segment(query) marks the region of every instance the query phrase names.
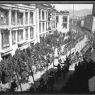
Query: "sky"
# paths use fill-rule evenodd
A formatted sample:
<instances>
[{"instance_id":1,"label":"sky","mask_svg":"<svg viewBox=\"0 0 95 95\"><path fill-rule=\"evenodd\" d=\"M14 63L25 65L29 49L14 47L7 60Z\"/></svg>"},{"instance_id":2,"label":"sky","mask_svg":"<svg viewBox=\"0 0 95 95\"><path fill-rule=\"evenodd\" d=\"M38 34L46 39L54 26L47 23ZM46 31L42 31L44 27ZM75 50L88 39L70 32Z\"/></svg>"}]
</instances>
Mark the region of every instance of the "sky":
<instances>
[{"instance_id":1,"label":"sky","mask_svg":"<svg viewBox=\"0 0 95 95\"><path fill-rule=\"evenodd\" d=\"M55 7L55 9L60 10L58 11L63 10L73 10L73 4L53 4ZM94 4L74 4L74 10L89 9L92 9L93 5Z\"/></svg>"}]
</instances>

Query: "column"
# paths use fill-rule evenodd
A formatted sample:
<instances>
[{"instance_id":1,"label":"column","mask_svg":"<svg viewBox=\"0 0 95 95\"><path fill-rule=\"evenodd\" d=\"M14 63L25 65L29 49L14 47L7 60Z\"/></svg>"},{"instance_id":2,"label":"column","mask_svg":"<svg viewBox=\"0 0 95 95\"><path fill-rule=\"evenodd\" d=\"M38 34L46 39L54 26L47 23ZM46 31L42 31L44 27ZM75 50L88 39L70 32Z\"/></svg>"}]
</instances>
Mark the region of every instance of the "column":
<instances>
[{"instance_id":1,"label":"column","mask_svg":"<svg viewBox=\"0 0 95 95\"><path fill-rule=\"evenodd\" d=\"M0 52L1 50L2 43L1 34L1 29L0 31Z\"/></svg>"},{"instance_id":2,"label":"column","mask_svg":"<svg viewBox=\"0 0 95 95\"><path fill-rule=\"evenodd\" d=\"M48 31L48 10L47 12L47 27L46 25Z\"/></svg>"},{"instance_id":3,"label":"column","mask_svg":"<svg viewBox=\"0 0 95 95\"><path fill-rule=\"evenodd\" d=\"M2 44L1 33L1 29L0 32L0 53L2 50L1 46L2 48ZM2 58L1 56L1 52L0 54L0 62Z\"/></svg>"},{"instance_id":4,"label":"column","mask_svg":"<svg viewBox=\"0 0 95 95\"><path fill-rule=\"evenodd\" d=\"M17 10L15 10L15 25L17 25Z\"/></svg>"},{"instance_id":5,"label":"column","mask_svg":"<svg viewBox=\"0 0 95 95\"><path fill-rule=\"evenodd\" d=\"M28 27L28 40L30 41L31 40L30 37L30 27Z\"/></svg>"},{"instance_id":6,"label":"column","mask_svg":"<svg viewBox=\"0 0 95 95\"><path fill-rule=\"evenodd\" d=\"M28 11L28 26L30 23L30 11Z\"/></svg>"},{"instance_id":7,"label":"column","mask_svg":"<svg viewBox=\"0 0 95 95\"><path fill-rule=\"evenodd\" d=\"M9 38L10 48L12 47L12 30L8 31L10 32Z\"/></svg>"},{"instance_id":8,"label":"column","mask_svg":"<svg viewBox=\"0 0 95 95\"><path fill-rule=\"evenodd\" d=\"M9 39L10 49L12 46L12 32L10 28L9 33ZM11 9L9 9L9 27L11 27Z\"/></svg>"},{"instance_id":9,"label":"column","mask_svg":"<svg viewBox=\"0 0 95 95\"><path fill-rule=\"evenodd\" d=\"M25 10L23 13L23 24L25 27ZM23 32L23 41L25 41L26 35L25 37L25 32L26 32L24 27Z\"/></svg>"},{"instance_id":10,"label":"column","mask_svg":"<svg viewBox=\"0 0 95 95\"><path fill-rule=\"evenodd\" d=\"M47 11L45 9L45 20L47 20Z\"/></svg>"},{"instance_id":11,"label":"column","mask_svg":"<svg viewBox=\"0 0 95 95\"><path fill-rule=\"evenodd\" d=\"M34 10L33 14L33 18L34 30L34 39L36 39L36 12Z\"/></svg>"},{"instance_id":12,"label":"column","mask_svg":"<svg viewBox=\"0 0 95 95\"><path fill-rule=\"evenodd\" d=\"M37 42L40 42L40 38L39 31L39 9L37 7L36 12L36 34Z\"/></svg>"},{"instance_id":13,"label":"column","mask_svg":"<svg viewBox=\"0 0 95 95\"><path fill-rule=\"evenodd\" d=\"M11 25L11 9L9 9L9 28Z\"/></svg>"},{"instance_id":14,"label":"column","mask_svg":"<svg viewBox=\"0 0 95 95\"><path fill-rule=\"evenodd\" d=\"M17 42L18 36L17 32L18 32L16 29L16 45L18 41Z\"/></svg>"},{"instance_id":15,"label":"column","mask_svg":"<svg viewBox=\"0 0 95 95\"><path fill-rule=\"evenodd\" d=\"M26 37L25 32L26 32L24 27L23 32L23 41L25 42L26 41Z\"/></svg>"},{"instance_id":16,"label":"column","mask_svg":"<svg viewBox=\"0 0 95 95\"><path fill-rule=\"evenodd\" d=\"M23 12L23 25L25 25L25 12Z\"/></svg>"},{"instance_id":17,"label":"column","mask_svg":"<svg viewBox=\"0 0 95 95\"><path fill-rule=\"evenodd\" d=\"M33 25L36 25L36 11L34 11L33 14Z\"/></svg>"},{"instance_id":18,"label":"column","mask_svg":"<svg viewBox=\"0 0 95 95\"><path fill-rule=\"evenodd\" d=\"M42 21L42 8L40 11L41 14L40 15Z\"/></svg>"},{"instance_id":19,"label":"column","mask_svg":"<svg viewBox=\"0 0 95 95\"><path fill-rule=\"evenodd\" d=\"M44 24L45 29L45 33L46 31L46 22L44 23L45 25Z\"/></svg>"},{"instance_id":20,"label":"column","mask_svg":"<svg viewBox=\"0 0 95 95\"><path fill-rule=\"evenodd\" d=\"M41 22L41 34L43 31L43 22Z\"/></svg>"}]
</instances>

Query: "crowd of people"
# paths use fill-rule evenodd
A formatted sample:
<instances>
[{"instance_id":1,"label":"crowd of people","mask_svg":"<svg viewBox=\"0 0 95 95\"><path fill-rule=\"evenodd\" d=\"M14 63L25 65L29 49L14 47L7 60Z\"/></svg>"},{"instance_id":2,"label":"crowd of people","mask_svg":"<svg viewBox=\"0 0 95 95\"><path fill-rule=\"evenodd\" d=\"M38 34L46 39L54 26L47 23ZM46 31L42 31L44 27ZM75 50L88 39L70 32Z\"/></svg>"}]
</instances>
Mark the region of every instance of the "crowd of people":
<instances>
[{"instance_id":1,"label":"crowd of people","mask_svg":"<svg viewBox=\"0 0 95 95\"><path fill-rule=\"evenodd\" d=\"M47 62L46 60L47 65L46 66L47 70L45 74L37 81L33 80L34 82L34 84L31 83L31 88L28 89L28 91L35 92L42 92L40 93L44 92L48 93L48 92L52 93L50 92L57 92L54 89L54 84L58 82L59 80L60 82L60 78L65 78L67 73L69 72L69 69L70 65L75 64L75 68L73 77L68 82L66 86L59 90L62 92L63 90L63 92L68 91L88 91L88 79L94 75L94 69L95 65L94 61L93 61L89 58L87 58L83 56L80 57L78 52L70 54L67 58L67 55L65 60L63 63L62 59L59 58L58 60L58 64L57 66L53 64L53 69L48 70L48 66L49 66L53 60L48 54L47 57ZM18 89L18 85L16 79L13 79L11 82L10 88L9 91L15 92L16 89ZM6 83L5 80L6 74L5 76L5 71L2 71L1 80L1 81L3 84ZM31 75L34 80L33 72L34 71L30 71L28 74L28 78ZM74 63L76 62L77 64ZM81 61L80 59L81 57ZM75 57L72 57L73 56ZM55 69L56 68L58 69Z\"/></svg>"},{"instance_id":2,"label":"crowd of people","mask_svg":"<svg viewBox=\"0 0 95 95\"><path fill-rule=\"evenodd\" d=\"M64 88L59 90L62 92L81 92L79 93L83 92L81 93L85 92L89 92L89 88L88 81L93 75L94 77L95 72L94 70L95 66L95 62L90 58L85 58L87 57L83 56L81 61L79 59L76 65L75 63L75 68L74 73L72 78L70 79L69 80L66 86L64 87L62 87ZM46 79L48 80L45 80L44 77L41 77L40 81L39 79L40 84L37 88L36 91L43 92L48 92L46 93L51 92L56 92L54 89L54 84L58 82L59 80L60 82L60 78L63 78L63 80L66 76L67 72L69 72L69 66L72 64L70 63L71 61L69 57L66 57L66 59L63 63L61 59L60 58L58 62L60 63L56 66L55 65L53 66L58 68L54 70L54 69L49 72L50 71L46 71L49 73L46 73L48 78ZM63 64L65 65L62 65Z\"/></svg>"},{"instance_id":3,"label":"crowd of people","mask_svg":"<svg viewBox=\"0 0 95 95\"><path fill-rule=\"evenodd\" d=\"M64 79L67 73L68 71L69 73L69 67L72 63L71 64L70 54L63 63L61 58L60 60L59 58L57 67L55 64L54 67L54 68L58 68L56 69L52 69L48 71L47 69L47 72L37 81L39 82L34 81L34 84L36 85L31 84L31 89L30 87L29 91L34 92L57 92L55 91L54 90L54 84L58 82L60 78L62 78L63 77ZM76 65L75 63L75 67L74 76L72 80L73 80L71 84L69 81L69 86L71 90L72 88L72 91L86 90L87 92L88 88L88 80L92 75L92 71L94 75L94 72L93 71L95 70L91 69L95 67L95 63L90 59L88 60L87 58L83 57L83 59L80 63L80 60ZM14 91L19 88L18 87L18 86L16 81L15 79L11 82L10 91ZM2 83L5 83L5 74L6 73L2 72L2 76L1 79ZM50 60L49 60L50 58L48 54L47 60L48 64L50 64ZM31 75L33 78L33 72L30 72L29 75ZM63 90L64 91L65 91L64 87ZM67 85L66 87L68 87ZM48 69L48 66L47 67ZM69 88L68 89L69 91Z\"/></svg>"}]
</instances>

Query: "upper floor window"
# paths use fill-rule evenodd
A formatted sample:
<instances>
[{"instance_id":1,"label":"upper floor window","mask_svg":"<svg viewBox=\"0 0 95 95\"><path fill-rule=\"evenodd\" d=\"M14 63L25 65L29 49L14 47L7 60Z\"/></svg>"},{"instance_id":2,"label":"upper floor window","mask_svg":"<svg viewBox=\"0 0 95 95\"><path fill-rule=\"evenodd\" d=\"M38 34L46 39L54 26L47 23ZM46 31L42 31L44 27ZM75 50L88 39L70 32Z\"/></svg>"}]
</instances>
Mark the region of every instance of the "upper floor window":
<instances>
[{"instance_id":1,"label":"upper floor window","mask_svg":"<svg viewBox=\"0 0 95 95\"><path fill-rule=\"evenodd\" d=\"M23 25L23 13L22 13L18 11L17 14L17 24L19 25Z\"/></svg>"},{"instance_id":2,"label":"upper floor window","mask_svg":"<svg viewBox=\"0 0 95 95\"><path fill-rule=\"evenodd\" d=\"M14 25L15 25L15 11L12 11L11 14L11 24Z\"/></svg>"},{"instance_id":3,"label":"upper floor window","mask_svg":"<svg viewBox=\"0 0 95 95\"><path fill-rule=\"evenodd\" d=\"M46 19L48 19L48 11L46 11Z\"/></svg>"},{"instance_id":4,"label":"upper floor window","mask_svg":"<svg viewBox=\"0 0 95 95\"><path fill-rule=\"evenodd\" d=\"M55 21L53 21L52 24L52 28L55 28Z\"/></svg>"},{"instance_id":5,"label":"upper floor window","mask_svg":"<svg viewBox=\"0 0 95 95\"><path fill-rule=\"evenodd\" d=\"M9 31L7 30L1 30L1 34L2 44L2 48L10 47L9 46Z\"/></svg>"},{"instance_id":6,"label":"upper floor window","mask_svg":"<svg viewBox=\"0 0 95 95\"><path fill-rule=\"evenodd\" d=\"M67 23L63 23L63 28L67 28Z\"/></svg>"},{"instance_id":7,"label":"upper floor window","mask_svg":"<svg viewBox=\"0 0 95 95\"><path fill-rule=\"evenodd\" d=\"M41 34L41 23L39 23L39 31Z\"/></svg>"},{"instance_id":8,"label":"upper floor window","mask_svg":"<svg viewBox=\"0 0 95 95\"><path fill-rule=\"evenodd\" d=\"M34 28L32 26L30 29L30 38L33 39L34 37Z\"/></svg>"},{"instance_id":9,"label":"upper floor window","mask_svg":"<svg viewBox=\"0 0 95 95\"><path fill-rule=\"evenodd\" d=\"M28 24L28 12L25 12L25 24Z\"/></svg>"},{"instance_id":10,"label":"upper floor window","mask_svg":"<svg viewBox=\"0 0 95 95\"><path fill-rule=\"evenodd\" d=\"M19 30L17 30L18 38L18 42L22 41L23 39L23 30L21 29Z\"/></svg>"},{"instance_id":11,"label":"upper floor window","mask_svg":"<svg viewBox=\"0 0 95 95\"><path fill-rule=\"evenodd\" d=\"M41 19L41 10L39 8L39 19Z\"/></svg>"},{"instance_id":12,"label":"upper floor window","mask_svg":"<svg viewBox=\"0 0 95 95\"><path fill-rule=\"evenodd\" d=\"M33 12L30 12L30 24L33 24Z\"/></svg>"},{"instance_id":13,"label":"upper floor window","mask_svg":"<svg viewBox=\"0 0 95 95\"><path fill-rule=\"evenodd\" d=\"M42 11L42 20L44 20L44 11Z\"/></svg>"},{"instance_id":14,"label":"upper floor window","mask_svg":"<svg viewBox=\"0 0 95 95\"><path fill-rule=\"evenodd\" d=\"M16 31L14 30L12 30L12 44L15 44L16 42Z\"/></svg>"},{"instance_id":15,"label":"upper floor window","mask_svg":"<svg viewBox=\"0 0 95 95\"><path fill-rule=\"evenodd\" d=\"M66 22L67 24L67 16L63 16L63 22Z\"/></svg>"},{"instance_id":16,"label":"upper floor window","mask_svg":"<svg viewBox=\"0 0 95 95\"><path fill-rule=\"evenodd\" d=\"M45 29L45 26L43 25L45 25L43 21L42 25L43 27L43 33Z\"/></svg>"},{"instance_id":17,"label":"upper floor window","mask_svg":"<svg viewBox=\"0 0 95 95\"><path fill-rule=\"evenodd\" d=\"M59 22L59 18L60 17L56 16L56 22Z\"/></svg>"},{"instance_id":18,"label":"upper floor window","mask_svg":"<svg viewBox=\"0 0 95 95\"><path fill-rule=\"evenodd\" d=\"M26 36L26 40L28 40L28 28L26 28L25 31Z\"/></svg>"},{"instance_id":19,"label":"upper floor window","mask_svg":"<svg viewBox=\"0 0 95 95\"><path fill-rule=\"evenodd\" d=\"M9 14L8 10L0 10L0 25L8 25L9 22L8 17L9 17L8 14Z\"/></svg>"}]
</instances>

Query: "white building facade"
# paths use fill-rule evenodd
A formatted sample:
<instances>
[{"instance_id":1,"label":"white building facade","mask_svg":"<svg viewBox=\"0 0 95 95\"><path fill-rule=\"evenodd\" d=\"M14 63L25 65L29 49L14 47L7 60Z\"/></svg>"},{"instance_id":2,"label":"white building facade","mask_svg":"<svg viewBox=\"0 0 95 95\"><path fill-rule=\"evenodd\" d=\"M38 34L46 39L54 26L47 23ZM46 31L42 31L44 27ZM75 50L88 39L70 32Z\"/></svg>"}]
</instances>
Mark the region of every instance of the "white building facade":
<instances>
[{"instance_id":1,"label":"white building facade","mask_svg":"<svg viewBox=\"0 0 95 95\"><path fill-rule=\"evenodd\" d=\"M56 17L57 21L57 29L59 32L66 33L69 31L69 12L67 11L63 11L61 12L57 12L56 16L57 14L57 19Z\"/></svg>"},{"instance_id":2,"label":"white building facade","mask_svg":"<svg viewBox=\"0 0 95 95\"><path fill-rule=\"evenodd\" d=\"M36 24L37 28L36 26L37 30L37 34L38 42L40 42L40 37L42 37L48 35L51 30L52 32L56 30L56 11L52 8L53 7L49 5L51 4L36 4L36 13L37 11L36 16Z\"/></svg>"},{"instance_id":3,"label":"white building facade","mask_svg":"<svg viewBox=\"0 0 95 95\"><path fill-rule=\"evenodd\" d=\"M40 42L40 36L44 36L49 32L49 28L48 25L49 27L48 14L48 10L49 6L47 3L46 5L42 4L27 4L29 5L25 4L0 4L0 61L4 56L9 54L14 55L16 50L17 49L19 48L20 50L25 49L30 46L31 43L35 43ZM54 22L54 26L56 22L56 18L54 21L55 23ZM56 28L56 26L55 26L55 30Z\"/></svg>"},{"instance_id":4,"label":"white building facade","mask_svg":"<svg viewBox=\"0 0 95 95\"><path fill-rule=\"evenodd\" d=\"M1 41L0 46L0 59L7 54L9 54L9 53L13 55L14 55L17 48L21 49L29 47L30 43L36 41L36 22L35 24L36 20L36 17L35 6L29 6L21 4L1 4L0 7L0 43Z\"/></svg>"}]
</instances>

